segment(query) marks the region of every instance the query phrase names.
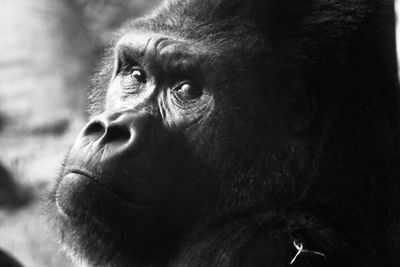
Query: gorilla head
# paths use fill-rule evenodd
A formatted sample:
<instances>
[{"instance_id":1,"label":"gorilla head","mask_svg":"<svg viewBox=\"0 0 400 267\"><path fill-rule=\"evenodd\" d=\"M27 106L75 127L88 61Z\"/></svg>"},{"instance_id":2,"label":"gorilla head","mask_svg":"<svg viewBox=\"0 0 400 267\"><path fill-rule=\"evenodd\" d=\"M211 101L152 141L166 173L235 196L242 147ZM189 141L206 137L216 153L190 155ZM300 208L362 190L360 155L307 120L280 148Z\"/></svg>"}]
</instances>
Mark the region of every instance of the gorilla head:
<instances>
[{"instance_id":1,"label":"gorilla head","mask_svg":"<svg viewBox=\"0 0 400 267\"><path fill-rule=\"evenodd\" d=\"M360 81L367 72L358 66L372 67L381 57L376 52L359 64L358 58L370 52L362 49L353 58L349 51L365 41L360 25L374 19L376 8L374 3L356 0L347 2L316 0L282 2L278 1L196 0L172 1L167 2L151 16L131 22L122 29L106 55L93 83L90 101L90 120L81 132L68 154L52 195L53 213L62 240L70 253L94 266L263 266L287 266L295 253L294 241L324 253L333 262L343 266L349 262L368 265L370 261L364 259L359 244L378 241L373 233L367 241L360 237L374 224L373 218L382 213L382 208L375 205L383 183L374 179L388 174L382 162L395 148L391 123L398 117L386 105L398 105L392 99L393 80L384 71ZM375 90L377 83L383 87L379 93ZM363 108L371 103L371 110Z\"/></svg>"}]
</instances>

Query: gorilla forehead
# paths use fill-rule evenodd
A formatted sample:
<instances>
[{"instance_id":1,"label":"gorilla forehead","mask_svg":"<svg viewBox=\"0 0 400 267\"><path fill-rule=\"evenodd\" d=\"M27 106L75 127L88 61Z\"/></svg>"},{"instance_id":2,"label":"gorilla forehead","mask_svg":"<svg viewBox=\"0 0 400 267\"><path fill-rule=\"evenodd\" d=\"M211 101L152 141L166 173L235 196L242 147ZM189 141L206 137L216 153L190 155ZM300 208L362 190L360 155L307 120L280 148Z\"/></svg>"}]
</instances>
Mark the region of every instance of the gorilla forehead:
<instances>
[{"instance_id":1,"label":"gorilla forehead","mask_svg":"<svg viewBox=\"0 0 400 267\"><path fill-rule=\"evenodd\" d=\"M212 49L207 49L199 43L191 42L184 39L180 39L170 36L164 34L148 32L131 32L125 34L120 38L115 47L116 57L121 59L121 57L130 58L141 64L154 69L156 67L164 67L168 70L177 70L177 69L191 73L199 71L199 66L208 58L214 56Z\"/></svg>"}]
</instances>

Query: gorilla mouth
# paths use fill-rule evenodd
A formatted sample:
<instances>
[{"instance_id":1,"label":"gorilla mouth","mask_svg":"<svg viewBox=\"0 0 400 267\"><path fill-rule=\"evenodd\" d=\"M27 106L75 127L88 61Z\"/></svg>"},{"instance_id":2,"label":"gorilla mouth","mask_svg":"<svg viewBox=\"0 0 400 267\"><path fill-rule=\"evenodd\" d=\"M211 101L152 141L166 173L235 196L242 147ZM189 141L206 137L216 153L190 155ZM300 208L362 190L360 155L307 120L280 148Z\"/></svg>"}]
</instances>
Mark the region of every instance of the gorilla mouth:
<instances>
[{"instance_id":1,"label":"gorilla mouth","mask_svg":"<svg viewBox=\"0 0 400 267\"><path fill-rule=\"evenodd\" d=\"M107 214L113 213L117 217L120 210L122 215L126 216L126 210L138 212L149 209L150 206L133 203L108 188L104 185L94 179L88 172L77 169L70 169L66 173L59 182L55 194L55 199L58 210L60 213L68 217L74 218L85 214L98 215L103 218Z\"/></svg>"}]
</instances>

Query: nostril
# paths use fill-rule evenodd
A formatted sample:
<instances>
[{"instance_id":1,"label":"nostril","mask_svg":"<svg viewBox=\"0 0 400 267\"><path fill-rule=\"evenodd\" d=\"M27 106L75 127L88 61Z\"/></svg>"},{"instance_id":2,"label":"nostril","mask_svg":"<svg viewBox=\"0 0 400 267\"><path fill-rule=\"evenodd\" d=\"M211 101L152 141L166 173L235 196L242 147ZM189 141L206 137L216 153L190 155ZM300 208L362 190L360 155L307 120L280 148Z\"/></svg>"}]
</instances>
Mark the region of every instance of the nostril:
<instances>
[{"instance_id":1,"label":"nostril","mask_svg":"<svg viewBox=\"0 0 400 267\"><path fill-rule=\"evenodd\" d=\"M103 135L105 131L105 127L101 121L92 121L86 128L84 133L86 136L95 135Z\"/></svg>"},{"instance_id":2,"label":"nostril","mask_svg":"<svg viewBox=\"0 0 400 267\"><path fill-rule=\"evenodd\" d=\"M121 141L126 141L130 139L131 137L131 133L129 129L129 128L118 125L112 125L107 128L106 136L105 134L104 138L106 142Z\"/></svg>"}]
</instances>

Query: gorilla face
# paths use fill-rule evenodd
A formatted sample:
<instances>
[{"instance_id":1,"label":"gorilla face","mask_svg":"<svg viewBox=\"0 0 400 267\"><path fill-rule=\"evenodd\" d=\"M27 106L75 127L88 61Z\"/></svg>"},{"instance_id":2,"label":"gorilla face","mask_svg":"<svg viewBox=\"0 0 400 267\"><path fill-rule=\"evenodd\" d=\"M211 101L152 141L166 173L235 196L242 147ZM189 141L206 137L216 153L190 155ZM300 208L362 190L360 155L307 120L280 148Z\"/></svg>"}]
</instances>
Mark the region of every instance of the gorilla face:
<instances>
[{"instance_id":1,"label":"gorilla face","mask_svg":"<svg viewBox=\"0 0 400 267\"><path fill-rule=\"evenodd\" d=\"M161 261L175 250L181 241L182 235L190 229L193 222L201 213L201 203L206 188L204 180L205 171L201 167L201 163L188 144L196 142L196 138L204 138L207 133L205 129L214 109L214 99L209 77L213 70L207 51L190 42L180 40L164 35L141 33L127 33L119 40L114 51L114 68L105 96L104 111L100 114L93 115L76 140L65 161L54 193L63 239L69 246L86 255L92 263L108 257L115 258L129 256L136 260L145 262L157 259ZM89 252L97 249L104 252L99 255Z\"/></svg>"}]
</instances>

